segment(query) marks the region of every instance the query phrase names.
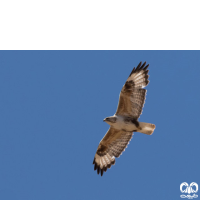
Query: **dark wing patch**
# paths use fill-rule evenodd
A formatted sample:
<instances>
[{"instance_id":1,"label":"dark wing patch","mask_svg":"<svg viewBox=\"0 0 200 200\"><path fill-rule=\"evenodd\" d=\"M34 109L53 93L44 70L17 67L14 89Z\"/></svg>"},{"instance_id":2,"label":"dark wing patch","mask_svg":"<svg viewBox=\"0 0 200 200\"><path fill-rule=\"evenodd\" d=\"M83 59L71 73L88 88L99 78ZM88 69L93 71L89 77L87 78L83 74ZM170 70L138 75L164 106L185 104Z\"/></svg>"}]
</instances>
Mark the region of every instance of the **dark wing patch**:
<instances>
[{"instance_id":1,"label":"dark wing patch","mask_svg":"<svg viewBox=\"0 0 200 200\"><path fill-rule=\"evenodd\" d=\"M115 164L115 157L119 157L125 149L127 146L132 137L133 133L120 130L117 130L113 128L110 128L104 137L101 141L97 149L94 160L93 159L94 169L95 170L97 170L98 175L100 172L102 177L104 171L105 172L106 172L108 167L109 168Z\"/></svg>"},{"instance_id":2,"label":"dark wing patch","mask_svg":"<svg viewBox=\"0 0 200 200\"><path fill-rule=\"evenodd\" d=\"M138 119L142 112L142 109L145 102L146 90L142 88L148 85L149 82L148 77L149 77L147 69L149 65L146 65L146 62L142 63L141 61L138 66L136 68L134 67L132 71L122 89L120 95L118 107L116 113L116 115L120 115L132 117L134 119Z\"/></svg>"}]
</instances>

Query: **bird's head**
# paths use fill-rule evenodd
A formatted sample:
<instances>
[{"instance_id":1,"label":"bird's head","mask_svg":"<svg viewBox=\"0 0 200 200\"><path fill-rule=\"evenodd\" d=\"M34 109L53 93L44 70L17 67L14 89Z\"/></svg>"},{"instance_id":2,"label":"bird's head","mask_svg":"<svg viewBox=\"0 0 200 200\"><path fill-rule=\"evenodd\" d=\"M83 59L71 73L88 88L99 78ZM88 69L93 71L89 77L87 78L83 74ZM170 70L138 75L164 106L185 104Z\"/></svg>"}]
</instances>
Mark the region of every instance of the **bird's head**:
<instances>
[{"instance_id":1,"label":"bird's head","mask_svg":"<svg viewBox=\"0 0 200 200\"><path fill-rule=\"evenodd\" d=\"M114 116L110 116L112 117L106 117L103 121L109 124L110 125L111 125L116 122L117 118Z\"/></svg>"}]
</instances>

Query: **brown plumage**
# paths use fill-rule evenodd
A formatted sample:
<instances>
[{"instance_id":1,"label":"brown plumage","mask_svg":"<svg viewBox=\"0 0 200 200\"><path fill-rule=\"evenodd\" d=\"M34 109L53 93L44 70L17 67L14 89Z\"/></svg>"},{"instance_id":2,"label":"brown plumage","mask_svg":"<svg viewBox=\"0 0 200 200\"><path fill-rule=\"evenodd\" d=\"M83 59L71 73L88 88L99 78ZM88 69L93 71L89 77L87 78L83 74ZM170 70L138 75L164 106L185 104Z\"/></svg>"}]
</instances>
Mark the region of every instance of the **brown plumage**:
<instances>
[{"instance_id":1,"label":"brown plumage","mask_svg":"<svg viewBox=\"0 0 200 200\"><path fill-rule=\"evenodd\" d=\"M142 112L142 109L145 102L146 90L142 89L149 84L148 76L149 77L147 69L149 65L146 65L146 61L145 63L140 62L136 68L134 67L123 87L120 94L118 106L116 113L113 117L106 118L105 120L110 126L109 130L99 144L95 156L93 163L94 165L94 170L97 170L97 174L101 173L101 177L105 171L106 172L108 168L115 164L115 158L120 156L127 146L131 139L134 131L141 132L151 136L155 128L155 125L147 123L139 122L137 121Z\"/></svg>"},{"instance_id":2,"label":"brown plumage","mask_svg":"<svg viewBox=\"0 0 200 200\"><path fill-rule=\"evenodd\" d=\"M145 102L146 90L142 88L148 85L149 82L148 77L149 77L147 69L149 65L148 64L147 66L145 61L143 65L141 65L142 63L141 61L135 70L135 66L130 75L122 89L120 94L118 107L116 113L116 115L123 115L125 114L135 119L138 119L142 112L142 109Z\"/></svg>"}]
</instances>

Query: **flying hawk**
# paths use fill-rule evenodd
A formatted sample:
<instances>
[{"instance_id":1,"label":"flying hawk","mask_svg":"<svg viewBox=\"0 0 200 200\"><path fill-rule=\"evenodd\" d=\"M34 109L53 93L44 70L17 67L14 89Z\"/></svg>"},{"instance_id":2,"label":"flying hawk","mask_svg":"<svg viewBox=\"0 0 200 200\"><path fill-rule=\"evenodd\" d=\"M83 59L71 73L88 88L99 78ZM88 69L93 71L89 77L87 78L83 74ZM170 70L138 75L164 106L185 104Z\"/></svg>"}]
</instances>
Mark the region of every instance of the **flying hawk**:
<instances>
[{"instance_id":1,"label":"flying hawk","mask_svg":"<svg viewBox=\"0 0 200 200\"><path fill-rule=\"evenodd\" d=\"M146 89L142 89L149 84L148 76L149 77L147 68L150 66L145 63L140 62L136 68L134 67L132 71L122 89L120 93L119 101L117 110L114 116L108 117L103 120L108 123L110 127L106 134L100 142L95 155L93 163L94 165L94 170L97 170L98 175L100 172L102 177L104 171L106 172L108 168L115 164L115 158L120 156L127 146L131 139L134 132L140 132L148 135L152 134L155 128L154 124L139 122L138 119L142 112L142 109L145 102Z\"/></svg>"}]
</instances>

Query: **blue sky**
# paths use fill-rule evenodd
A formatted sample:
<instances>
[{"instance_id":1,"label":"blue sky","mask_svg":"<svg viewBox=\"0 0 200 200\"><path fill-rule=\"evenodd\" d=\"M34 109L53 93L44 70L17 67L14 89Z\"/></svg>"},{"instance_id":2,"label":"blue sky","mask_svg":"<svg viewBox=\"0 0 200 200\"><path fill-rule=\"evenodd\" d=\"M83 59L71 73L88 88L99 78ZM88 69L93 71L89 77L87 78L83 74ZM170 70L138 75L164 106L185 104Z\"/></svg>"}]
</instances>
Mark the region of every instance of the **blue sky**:
<instances>
[{"instance_id":1,"label":"blue sky","mask_svg":"<svg viewBox=\"0 0 200 200\"><path fill-rule=\"evenodd\" d=\"M180 184L184 182L197 182L200 186L200 162L199 155L200 149L199 114L200 108L199 104L200 100L199 88L200 84L200 51L0 51L0 161L0 200L36 200L90 199L94 200L107 199L181 199ZM152 136L135 133L128 147L121 157L116 159L116 164L101 177L94 171L92 163L98 144L110 126L102 121L105 117L113 115L117 108L119 93L133 67L141 61L145 61L150 64L149 68L150 82L147 88L147 97L143 112L139 120L145 122L153 123L157 126Z\"/></svg>"}]
</instances>

